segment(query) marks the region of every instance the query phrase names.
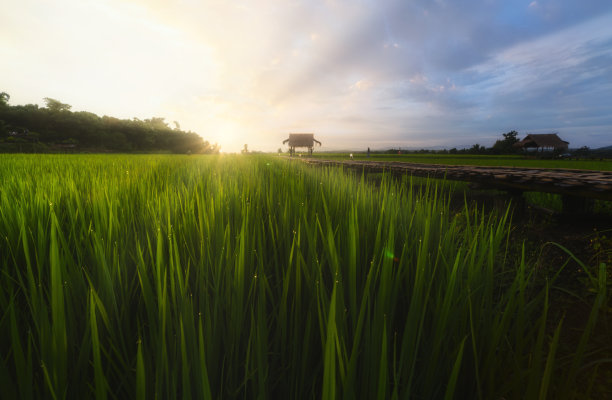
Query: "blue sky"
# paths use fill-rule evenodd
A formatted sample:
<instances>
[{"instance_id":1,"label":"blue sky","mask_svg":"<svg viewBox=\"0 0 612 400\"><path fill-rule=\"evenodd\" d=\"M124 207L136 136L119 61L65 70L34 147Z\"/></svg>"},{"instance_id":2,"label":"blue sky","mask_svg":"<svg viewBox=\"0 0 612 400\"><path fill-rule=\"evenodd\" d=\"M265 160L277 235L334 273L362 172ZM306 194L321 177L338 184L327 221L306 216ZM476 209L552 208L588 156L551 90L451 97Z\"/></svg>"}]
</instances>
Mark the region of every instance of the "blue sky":
<instances>
[{"instance_id":1,"label":"blue sky","mask_svg":"<svg viewBox=\"0 0 612 400\"><path fill-rule=\"evenodd\" d=\"M52 97L72 105L74 109L127 118L163 117L222 145L225 151L237 151L247 142L251 149L276 150L289 132L314 132L325 150L400 147L468 147L475 143L490 146L505 132L516 129L520 134L557 132L574 147L612 145L612 2L608 0L551 0L517 1L508 0L300 1L262 0L258 1L66 0L24 0L4 5L0 18L0 46L4 60L0 67L0 90L11 94L11 104L42 103L42 97Z\"/></svg>"}]
</instances>

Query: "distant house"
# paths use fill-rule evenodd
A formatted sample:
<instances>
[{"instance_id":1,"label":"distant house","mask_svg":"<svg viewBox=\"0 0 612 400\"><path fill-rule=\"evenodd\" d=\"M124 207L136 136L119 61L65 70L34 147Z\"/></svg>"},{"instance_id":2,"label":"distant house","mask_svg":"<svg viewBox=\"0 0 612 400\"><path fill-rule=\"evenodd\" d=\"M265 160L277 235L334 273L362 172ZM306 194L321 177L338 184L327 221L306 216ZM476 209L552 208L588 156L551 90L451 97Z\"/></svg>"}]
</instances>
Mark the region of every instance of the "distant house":
<instances>
[{"instance_id":1,"label":"distant house","mask_svg":"<svg viewBox=\"0 0 612 400\"><path fill-rule=\"evenodd\" d=\"M22 141L38 141L38 134L30 134L30 132L26 129L19 131L13 131L9 132L9 136L16 139L20 139Z\"/></svg>"},{"instance_id":2,"label":"distant house","mask_svg":"<svg viewBox=\"0 0 612 400\"><path fill-rule=\"evenodd\" d=\"M514 144L514 147L520 148L524 150L533 149L541 151L566 151L568 148L569 142L563 140L555 133L548 134L529 134L522 140Z\"/></svg>"},{"instance_id":3,"label":"distant house","mask_svg":"<svg viewBox=\"0 0 612 400\"><path fill-rule=\"evenodd\" d=\"M314 134L310 133L290 133L288 138L281 143L286 144L288 143L290 155L295 154L295 147L304 147L308 148L309 154L312 154L315 142L321 146L321 142L315 139L314 138Z\"/></svg>"}]
</instances>

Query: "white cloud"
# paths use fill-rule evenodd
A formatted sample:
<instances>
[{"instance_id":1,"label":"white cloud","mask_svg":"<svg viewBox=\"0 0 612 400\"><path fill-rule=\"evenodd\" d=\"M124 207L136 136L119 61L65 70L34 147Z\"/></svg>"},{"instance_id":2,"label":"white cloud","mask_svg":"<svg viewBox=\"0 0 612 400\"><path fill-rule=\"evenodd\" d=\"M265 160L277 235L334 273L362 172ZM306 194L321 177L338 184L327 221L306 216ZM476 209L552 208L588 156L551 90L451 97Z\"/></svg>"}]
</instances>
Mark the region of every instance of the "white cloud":
<instances>
[{"instance_id":1,"label":"white cloud","mask_svg":"<svg viewBox=\"0 0 612 400\"><path fill-rule=\"evenodd\" d=\"M356 82L352 85L351 86L352 89L357 89L355 90L363 91L367 90L373 86L372 82L365 79L362 79Z\"/></svg>"},{"instance_id":2,"label":"white cloud","mask_svg":"<svg viewBox=\"0 0 612 400\"><path fill-rule=\"evenodd\" d=\"M568 2L533 1L527 8L507 7L501 2L386 1L374 2L260 0L256 3L215 0L168 2L164 0L78 0L35 1L8 2L0 16L0 43L5 61L0 67L0 76L12 77L1 90L10 93L12 103L40 102L43 96L55 97L80 109L123 117L163 116L222 144L225 150L239 150L246 141L250 148L276 149L288 129L321 132L326 147L343 146L341 136L346 133L370 142L373 134L383 143L441 141L446 134L455 143L464 135L485 135L509 122L499 115L525 113L521 119L527 121L534 105L526 100L541 101L554 87L558 109L567 110L567 115L547 114L539 120L579 121L576 104L589 98L579 90L595 90L601 103L612 80L603 78L611 70L604 61L610 56L604 41L612 40L610 15L558 32L560 26L570 25L575 14L587 21L606 7L575 7ZM546 15L565 16L566 20L554 25L561 18L544 20ZM573 81L581 81L580 88L567 86ZM503 113L504 103L511 112Z\"/></svg>"},{"instance_id":3,"label":"white cloud","mask_svg":"<svg viewBox=\"0 0 612 400\"><path fill-rule=\"evenodd\" d=\"M607 45L612 39L612 28L609 17L603 17L596 20L549 35L532 41L524 42L503 51L486 63L477 66L471 69L481 76L490 78L484 81L483 89L493 93L508 93L533 90L539 88L559 88L569 81L572 81L594 71L588 72L581 68L590 60L598 56L612 56L612 48Z\"/></svg>"}]
</instances>

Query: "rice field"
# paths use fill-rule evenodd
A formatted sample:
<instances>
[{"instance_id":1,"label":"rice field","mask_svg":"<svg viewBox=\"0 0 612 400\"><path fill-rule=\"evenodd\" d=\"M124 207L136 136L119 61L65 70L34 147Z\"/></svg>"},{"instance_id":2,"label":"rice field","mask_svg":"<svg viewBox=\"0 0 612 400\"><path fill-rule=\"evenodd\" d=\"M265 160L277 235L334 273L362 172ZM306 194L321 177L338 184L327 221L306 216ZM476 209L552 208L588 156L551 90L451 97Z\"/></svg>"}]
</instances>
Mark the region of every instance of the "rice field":
<instances>
[{"instance_id":1,"label":"rice field","mask_svg":"<svg viewBox=\"0 0 612 400\"><path fill-rule=\"evenodd\" d=\"M366 153L353 153L354 160L369 161L394 161L414 163L454 165L500 166L531 168L546 168L579 169L609 171L612 170L612 160L608 159L545 159L537 158L537 155L530 156L518 155L481 155L459 154L422 154L416 153L390 154L372 153L369 158ZM340 160L350 160L349 153L344 153L318 152L311 156L317 158ZM305 153L303 157L309 157Z\"/></svg>"},{"instance_id":2,"label":"rice field","mask_svg":"<svg viewBox=\"0 0 612 400\"><path fill-rule=\"evenodd\" d=\"M608 300L605 264L585 267L595 291L588 321L570 355L559 356L559 339L567 326L549 313L549 296L557 275L539 281L517 245L510 242L510 212L487 213L469 205L458 211L450 208L450 190L436 183L415 186L407 179L400 182L383 177L379 186L336 168L314 168L269 156L0 155L0 393L7 398L36 399L111 398L162 399L179 398L450 399L574 398L584 375L591 331Z\"/></svg>"}]
</instances>

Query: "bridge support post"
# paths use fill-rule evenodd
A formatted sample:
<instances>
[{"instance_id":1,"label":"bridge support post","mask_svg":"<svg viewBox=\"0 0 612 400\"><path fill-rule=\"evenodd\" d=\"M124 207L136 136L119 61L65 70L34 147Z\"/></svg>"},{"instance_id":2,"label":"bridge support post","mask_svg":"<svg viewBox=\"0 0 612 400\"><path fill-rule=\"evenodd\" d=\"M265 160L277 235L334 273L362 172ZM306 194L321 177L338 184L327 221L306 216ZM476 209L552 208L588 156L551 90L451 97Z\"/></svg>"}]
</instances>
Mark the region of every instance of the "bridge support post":
<instances>
[{"instance_id":1,"label":"bridge support post","mask_svg":"<svg viewBox=\"0 0 612 400\"><path fill-rule=\"evenodd\" d=\"M566 215L585 215L593 213L594 205L594 200L590 198L578 196L566 195L561 195L562 207L562 213Z\"/></svg>"}]
</instances>

